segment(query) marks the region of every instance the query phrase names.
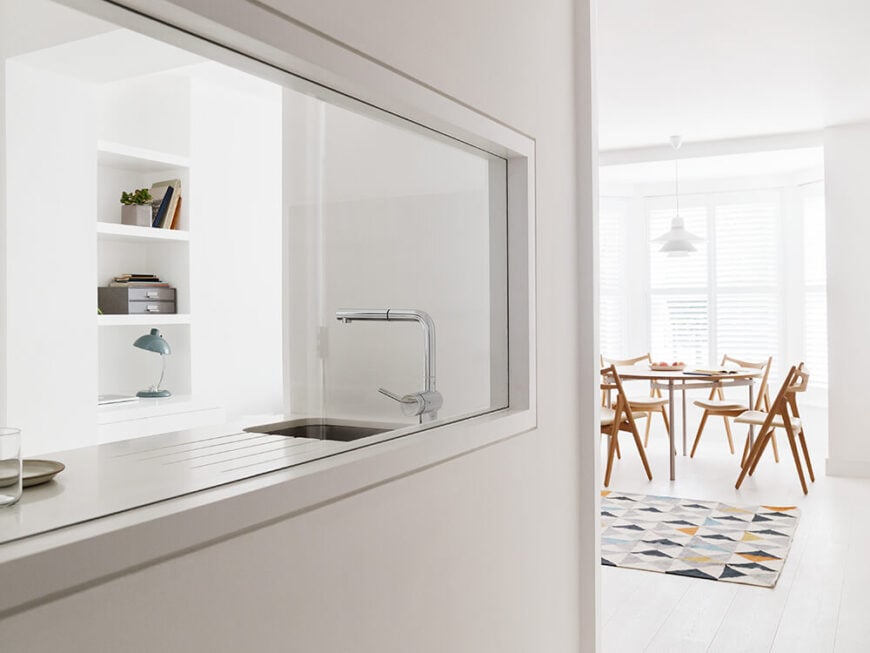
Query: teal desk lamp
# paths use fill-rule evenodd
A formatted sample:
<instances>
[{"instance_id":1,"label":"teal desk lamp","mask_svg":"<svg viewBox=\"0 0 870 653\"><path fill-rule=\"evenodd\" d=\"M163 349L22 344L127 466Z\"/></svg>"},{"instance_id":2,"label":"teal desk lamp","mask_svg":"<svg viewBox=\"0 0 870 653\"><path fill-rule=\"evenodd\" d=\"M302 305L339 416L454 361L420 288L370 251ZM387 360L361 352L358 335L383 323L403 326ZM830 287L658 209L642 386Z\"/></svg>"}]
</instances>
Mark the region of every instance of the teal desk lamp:
<instances>
[{"instance_id":1,"label":"teal desk lamp","mask_svg":"<svg viewBox=\"0 0 870 653\"><path fill-rule=\"evenodd\" d=\"M137 392L138 397L148 398L171 397L170 391L160 388L164 377L166 366L166 356L171 354L171 348L158 329L152 328L149 334L141 336L133 343L135 347L148 351L156 353L161 356L162 366L160 377L156 385L151 387L147 390Z\"/></svg>"}]
</instances>

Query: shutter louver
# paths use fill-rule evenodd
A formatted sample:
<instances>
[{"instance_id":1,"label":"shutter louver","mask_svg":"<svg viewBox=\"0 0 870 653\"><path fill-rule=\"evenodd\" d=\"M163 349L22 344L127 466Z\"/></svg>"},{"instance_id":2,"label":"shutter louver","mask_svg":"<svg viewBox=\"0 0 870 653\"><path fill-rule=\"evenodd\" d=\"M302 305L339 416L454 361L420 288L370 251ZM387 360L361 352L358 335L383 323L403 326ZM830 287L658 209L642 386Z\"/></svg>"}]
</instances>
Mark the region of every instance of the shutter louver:
<instances>
[{"instance_id":1,"label":"shutter louver","mask_svg":"<svg viewBox=\"0 0 870 653\"><path fill-rule=\"evenodd\" d=\"M616 357L622 356L626 337L624 300L625 294L623 264L625 257L624 233L623 226L628 208L628 201L622 198L601 198L599 210L599 250L600 254L599 295L599 324L600 350L605 356Z\"/></svg>"}]
</instances>

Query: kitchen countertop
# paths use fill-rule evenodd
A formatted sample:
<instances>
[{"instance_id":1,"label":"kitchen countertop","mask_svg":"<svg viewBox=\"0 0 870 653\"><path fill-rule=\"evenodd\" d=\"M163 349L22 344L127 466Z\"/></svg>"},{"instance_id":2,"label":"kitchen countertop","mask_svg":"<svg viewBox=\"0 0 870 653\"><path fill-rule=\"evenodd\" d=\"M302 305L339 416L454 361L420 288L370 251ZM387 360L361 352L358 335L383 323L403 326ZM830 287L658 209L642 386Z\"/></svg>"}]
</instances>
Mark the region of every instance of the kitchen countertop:
<instances>
[{"instance_id":1,"label":"kitchen countertop","mask_svg":"<svg viewBox=\"0 0 870 653\"><path fill-rule=\"evenodd\" d=\"M0 545L61 528L277 470L353 448L359 444L245 432L240 428L227 425L222 427L206 427L81 448L37 457L62 462L67 468L48 483L25 489L22 498L16 505L0 509Z\"/></svg>"},{"instance_id":2,"label":"kitchen countertop","mask_svg":"<svg viewBox=\"0 0 870 653\"><path fill-rule=\"evenodd\" d=\"M261 434L245 434L237 424L153 436L43 456L57 459L70 466L49 484L28 489L19 505L0 509L0 586L9 590L0 592L0 619L142 567L284 519L532 430L536 424L534 412L522 408L494 411L421 430L415 423L350 443L313 440L299 444L282 435L261 439ZM245 466L239 464L241 456L248 456ZM301 416L287 416L297 424Z\"/></svg>"}]
</instances>

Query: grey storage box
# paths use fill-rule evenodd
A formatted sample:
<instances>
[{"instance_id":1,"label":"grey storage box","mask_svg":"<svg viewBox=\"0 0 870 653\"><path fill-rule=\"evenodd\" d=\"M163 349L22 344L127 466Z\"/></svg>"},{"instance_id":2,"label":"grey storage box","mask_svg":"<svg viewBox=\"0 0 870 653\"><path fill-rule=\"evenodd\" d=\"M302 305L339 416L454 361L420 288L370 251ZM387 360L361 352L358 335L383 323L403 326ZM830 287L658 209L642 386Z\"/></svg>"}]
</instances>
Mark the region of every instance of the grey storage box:
<instances>
[{"instance_id":1,"label":"grey storage box","mask_svg":"<svg viewBox=\"0 0 870 653\"><path fill-rule=\"evenodd\" d=\"M167 287L98 287L98 308L104 314L177 314L176 301L176 289Z\"/></svg>"}]
</instances>

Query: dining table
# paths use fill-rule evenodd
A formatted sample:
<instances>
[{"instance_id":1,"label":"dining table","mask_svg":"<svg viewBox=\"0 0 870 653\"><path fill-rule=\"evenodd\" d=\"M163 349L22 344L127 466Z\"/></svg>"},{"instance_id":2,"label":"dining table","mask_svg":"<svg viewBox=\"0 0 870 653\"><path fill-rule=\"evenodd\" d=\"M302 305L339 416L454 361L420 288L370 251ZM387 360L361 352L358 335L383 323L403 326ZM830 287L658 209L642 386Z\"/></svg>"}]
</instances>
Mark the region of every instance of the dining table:
<instances>
[{"instance_id":1,"label":"dining table","mask_svg":"<svg viewBox=\"0 0 870 653\"><path fill-rule=\"evenodd\" d=\"M670 480L675 481L676 456L675 433L675 412L674 407L676 390L682 393L682 455L687 456L686 407L686 391L693 390L744 386L748 387L748 407L754 406L754 387L755 379L762 375L762 370L755 369L733 368L725 370L702 370L687 368L675 370L652 369L649 365L617 366L618 375L624 380L648 380L656 387L667 392L669 416L669 425ZM750 425L749 435L751 447L753 440L754 432Z\"/></svg>"}]
</instances>

